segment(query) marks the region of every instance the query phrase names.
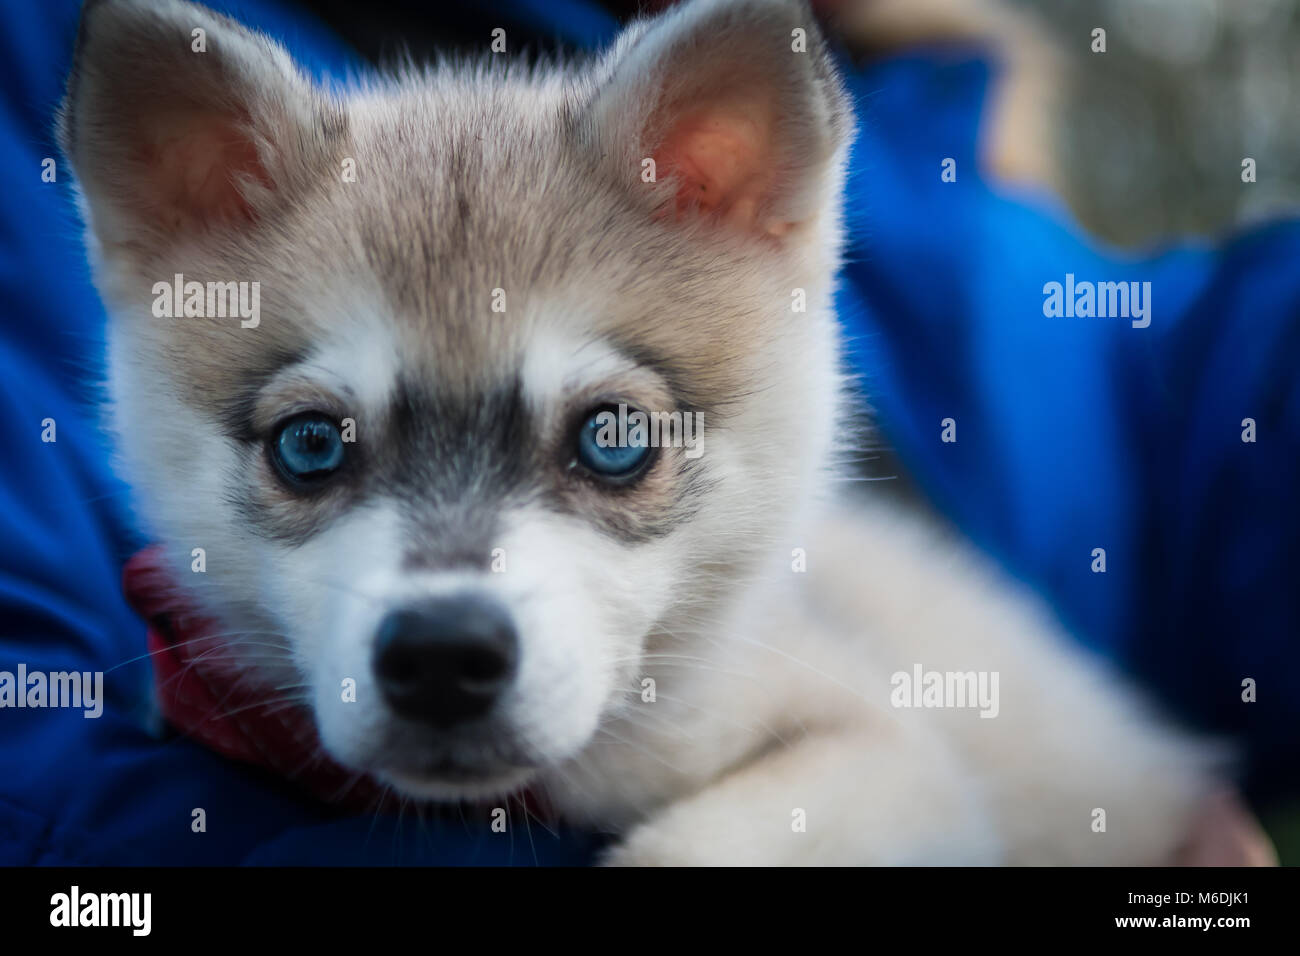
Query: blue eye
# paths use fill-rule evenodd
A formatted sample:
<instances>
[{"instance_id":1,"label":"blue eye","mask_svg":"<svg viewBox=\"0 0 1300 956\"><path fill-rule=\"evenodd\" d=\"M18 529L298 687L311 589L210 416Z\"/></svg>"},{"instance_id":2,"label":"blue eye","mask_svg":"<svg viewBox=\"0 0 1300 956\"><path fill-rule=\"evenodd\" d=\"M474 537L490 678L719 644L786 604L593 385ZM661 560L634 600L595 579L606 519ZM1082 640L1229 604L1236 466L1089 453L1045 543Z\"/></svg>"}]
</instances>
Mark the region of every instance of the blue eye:
<instances>
[{"instance_id":1,"label":"blue eye","mask_svg":"<svg viewBox=\"0 0 1300 956\"><path fill-rule=\"evenodd\" d=\"M610 478L626 478L637 472L650 457L651 448L644 431L629 427L626 415L620 416L619 411L612 408L603 408L591 414L582 424L577 437L577 456L582 465L598 476Z\"/></svg>"},{"instance_id":2,"label":"blue eye","mask_svg":"<svg viewBox=\"0 0 1300 956\"><path fill-rule=\"evenodd\" d=\"M319 415L307 415L295 419L284 425L275 437L272 448L274 457L285 474L295 481L312 482L325 478L341 466L344 456L344 445L338 428L331 420Z\"/></svg>"}]
</instances>

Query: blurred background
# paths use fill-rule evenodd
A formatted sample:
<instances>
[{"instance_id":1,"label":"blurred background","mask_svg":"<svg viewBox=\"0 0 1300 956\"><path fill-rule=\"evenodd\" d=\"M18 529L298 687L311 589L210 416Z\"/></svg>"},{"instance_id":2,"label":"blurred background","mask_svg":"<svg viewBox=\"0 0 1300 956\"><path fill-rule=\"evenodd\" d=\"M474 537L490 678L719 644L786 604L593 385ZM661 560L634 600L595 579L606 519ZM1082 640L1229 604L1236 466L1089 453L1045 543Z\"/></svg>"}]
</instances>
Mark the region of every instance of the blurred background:
<instances>
[{"instance_id":1,"label":"blurred background","mask_svg":"<svg viewBox=\"0 0 1300 956\"><path fill-rule=\"evenodd\" d=\"M1003 0L1037 19L1061 55L1064 66L1064 105L1054 129L1065 196L1082 223L1094 233L1122 245L1141 245L1171 234L1210 234L1300 208L1300 0ZM1107 54L1091 52L1091 33L1096 26L1106 29ZM1243 189L1242 159L1256 159L1258 181Z\"/></svg>"},{"instance_id":2,"label":"blurred background","mask_svg":"<svg viewBox=\"0 0 1300 956\"><path fill-rule=\"evenodd\" d=\"M1052 131L1060 172L1058 187L1080 221L1092 233L1123 246L1145 246L1175 234L1217 235L1228 229L1300 211L1300 0L1005 0L1007 5L1035 18L1063 61L1062 109L1055 113ZM1264 820L1284 864L1300 865L1300 806L1266 815ZM1107 54L1092 53L1092 30L1106 29ZM1242 160L1256 160L1256 183L1242 184Z\"/></svg>"}]
</instances>

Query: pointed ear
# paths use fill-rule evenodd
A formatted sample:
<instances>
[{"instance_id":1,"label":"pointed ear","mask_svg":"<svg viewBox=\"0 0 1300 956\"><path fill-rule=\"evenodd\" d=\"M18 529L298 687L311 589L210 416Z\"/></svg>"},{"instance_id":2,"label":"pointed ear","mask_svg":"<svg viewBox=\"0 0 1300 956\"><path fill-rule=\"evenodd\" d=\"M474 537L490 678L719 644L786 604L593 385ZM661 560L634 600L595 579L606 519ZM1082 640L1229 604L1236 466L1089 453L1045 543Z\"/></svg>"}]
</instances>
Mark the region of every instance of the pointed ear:
<instances>
[{"instance_id":1,"label":"pointed ear","mask_svg":"<svg viewBox=\"0 0 1300 956\"><path fill-rule=\"evenodd\" d=\"M146 250L163 248L179 236L214 230L245 228L321 176L344 129L342 114L301 75L282 46L202 7L172 0L89 0L83 10L73 68L59 118L59 140L85 195L95 233L104 245L127 244Z\"/></svg>"},{"instance_id":2,"label":"pointed ear","mask_svg":"<svg viewBox=\"0 0 1300 956\"><path fill-rule=\"evenodd\" d=\"M778 236L816 216L838 185L837 171L852 128L851 110L810 10L798 0L694 0L654 20L630 27L606 59L584 131L590 147L598 150L618 180L639 191L657 215L681 218L704 216L751 234ZM642 173L652 168L659 187L647 184Z\"/></svg>"}]
</instances>

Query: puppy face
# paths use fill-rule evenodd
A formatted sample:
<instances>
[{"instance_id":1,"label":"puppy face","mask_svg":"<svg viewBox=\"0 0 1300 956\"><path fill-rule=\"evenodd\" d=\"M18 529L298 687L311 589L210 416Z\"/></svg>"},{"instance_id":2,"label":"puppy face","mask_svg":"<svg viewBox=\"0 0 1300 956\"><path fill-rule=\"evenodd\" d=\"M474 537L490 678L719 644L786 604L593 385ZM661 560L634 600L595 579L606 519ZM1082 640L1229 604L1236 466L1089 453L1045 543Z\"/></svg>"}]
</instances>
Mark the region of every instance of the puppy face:
<instances>
[{"instance_id":1,"label":"puppy face","mask_svg":"<svg viewBox=\"0 0 1300 956\"><path fill-rule=\"evenodd\" d=\"M819 488L836 427L836 342L828 307L838 246L836 197L849 116L806 9L777 0L697 3L630 29L609 54L584 66L520 71L494 65L449 65L336 94L313 87L273 43L197 6L110 0L88 8L61 122L61 139L82 187L97 280L113 314L110 372L118 446L145 520L177 557L177 578L248 647L245 666L270 686L300 686L332 755L415 796L462 797L500 792L579 752L634 686L646 642L697 631L760 562L789 558L793 512ZM210 315L208 284L257 283L258 315ZM657 427L601 436L599 428L640 415ZM206 573L192 574L187 556L204 548ZM193 30L205 30L206 51L193 50Z\"/></svg>"}]
</instances>

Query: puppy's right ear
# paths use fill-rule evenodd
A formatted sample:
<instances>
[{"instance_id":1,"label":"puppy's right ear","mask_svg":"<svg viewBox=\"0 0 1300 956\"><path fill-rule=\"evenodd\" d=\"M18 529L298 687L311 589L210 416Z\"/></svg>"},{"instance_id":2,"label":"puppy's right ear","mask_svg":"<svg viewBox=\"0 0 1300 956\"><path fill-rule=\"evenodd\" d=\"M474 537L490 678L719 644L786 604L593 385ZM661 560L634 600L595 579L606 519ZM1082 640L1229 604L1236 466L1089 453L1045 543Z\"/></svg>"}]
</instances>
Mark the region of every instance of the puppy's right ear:
<instances>
[{"instance_id":1,"label":"puppy's right ear","mask_svg":"<svg viewBox=\"0 0 1300 956\"><path fill-rule=\"evenodd\" d=\"M59 140L86 197L92 229L103 248L126 247L147 255L187 238L219 231L246 229L300 191L318 184L344 131L343 114L300 73L285 50L276 43L202 7L173 0L88 0L83 10L73 68L58 122Z\"/></svg>"}]
</instances>

